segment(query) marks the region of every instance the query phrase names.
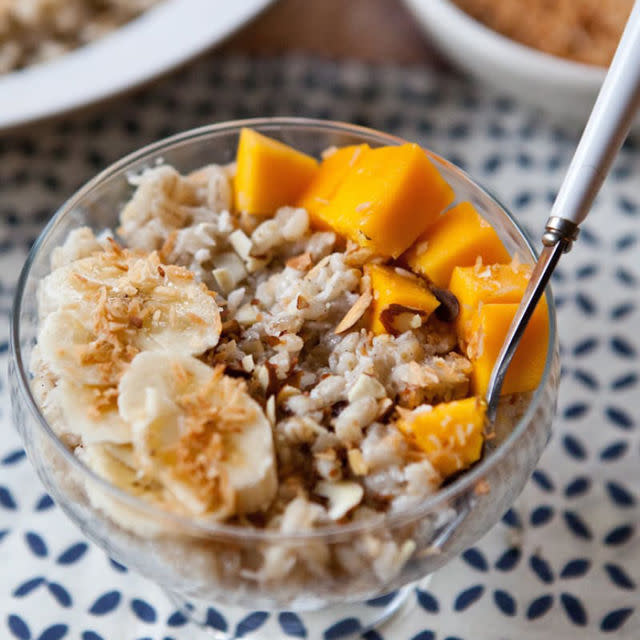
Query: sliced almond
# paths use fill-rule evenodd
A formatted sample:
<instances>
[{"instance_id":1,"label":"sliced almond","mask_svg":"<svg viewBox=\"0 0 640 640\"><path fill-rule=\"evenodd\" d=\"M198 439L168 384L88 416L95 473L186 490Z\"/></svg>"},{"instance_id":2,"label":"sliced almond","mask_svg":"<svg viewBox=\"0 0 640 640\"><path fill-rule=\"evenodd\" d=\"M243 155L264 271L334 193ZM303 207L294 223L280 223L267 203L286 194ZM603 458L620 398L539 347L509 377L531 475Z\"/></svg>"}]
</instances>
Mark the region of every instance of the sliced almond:
<instances>
[{"instance_id":1,"label":"sliced almond","mask_svg":"<svg viewBox=\"0 0 640 640\"><path fill-rule=\"evenodd\" d=\"M306 252L288 259L286 262L286 266L294 269L300 271L307 271L313 264L311 256L308 252Z\"/></svg>"},{"instance_id":2,"label":"sliced almond","mask_svg":"<svg viewBox=\"0 0 640 640\"><path fill-rule=\"evenodd\" d=\"M276 422L276 399L274 395L270 395L268 399L266 405L266 409L265 414L273 426Z\"/></svg>"},{"instance_id":3,"label":"sliced almond","mask_svg":"<svg viewBox=\"0 0 640 640\"><path fill-rule=\"evenodd\" d=\"M373 299L373 297L370 291L364 291L359 297L354 304L345 315L337 326L334 331L335 334L340 334L352 328L362 317L370 305Z\"/></svg>"},{"instance_id":4,"label":"sliced almond","mask_svg":"<svg viewBox=\"0 0 640 640\"><path fill-rule=\"evenodd\" d=\"M358 483L349 481L333 482L319 481L315 489L318 494L328 499L328 515L333 520L339 520L360 503L363 497L364 493L363 487Z\"/></svg>"},{"instance_id":5,"label":"sliced almond","mask_svg":"<svg viewBox=\"0 0 640 640\"><path fill-rule=\"evenodd\" d=\"M304 277L306 280L310 279L316 275L329 261L332 255L328 255L323 258L309 271L307 273Z\"/></svg>"},{"instance_id":6,"label":"sliced almond","mask_svg":"<svg viewBox=\"0 0 640 640\"><path fill-rule=\"evenodd\" d=\"M344 256L344 261L347 266L357 267L374 262L378 262L383 258L379 258L373 250L369 248L357 246L357 247L346 252Z\"/></svg>"},{"instance_id":7,"label":"sliced almond","mask_svg":"<svg viewBox=\"0 0 640 640\"><path fill-rule=\"evenodd\" d=\"M369 470L368 466L365 461L361 451L358 449L350 449L347 454L348 458L349 465L353 473L357 476L365 476Z\"/></svg>"}]
</instances>

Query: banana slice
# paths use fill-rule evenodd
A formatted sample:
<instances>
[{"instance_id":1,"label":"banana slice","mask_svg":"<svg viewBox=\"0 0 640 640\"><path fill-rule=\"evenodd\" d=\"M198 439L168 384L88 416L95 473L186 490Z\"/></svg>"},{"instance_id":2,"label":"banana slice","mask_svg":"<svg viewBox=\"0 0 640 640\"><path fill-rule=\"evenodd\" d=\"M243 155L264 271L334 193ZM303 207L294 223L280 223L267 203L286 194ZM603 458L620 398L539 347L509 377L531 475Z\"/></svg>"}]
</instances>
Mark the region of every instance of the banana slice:
<instances>
[{"instance_id":1,"label":"banana slice","mask_svg":"<svg viewBox=\"0 0 640 640\"><path fill-rule=\"evenodd\" d=\"M220 369L212 369L195 358L159 352L143 352L136 356L120 381L118 403L120 416L132 426L134 452L145 472L158 480L193 514L221 519L234 514L250 513L267 508L276 493L277 481L271 425L260 407L249 395L244 382L223 375Z\"/></svg>"},{"instance_id":2,"label":"banana slice","mask_svg":"<svg viewBox=\"0 0 640 640\"><path fill-rule=\"evenodd\" d=\"M86 385L79 385L62 378L51 392L55 402L61 409L66 430L70 433L81 438L83 444L107 443L126 444L131 442L131 429L127 423L122 420L117 409L117 387L93 387Z\"/></svg>"},{"instance_id":3,"label":"banana slice","mask_svg":"<svg viewBox=\"0 0 640 640\"><path fill-rule=\"evenodd\" d=\"M45 317L52 312L62 308L78 308L88 310L91 305L86 304L96 300L102 286L113 287L126 276L130 263L136 255L140 258L143 254L121 249L113 243L106 248L91 255L67 262L56 268L43 279L38 290L38 307L41 317Z\"/></svg>"},{"instance_id":4,"label":"banana slice","mask_svg":"<svg viewBox=\"0 0 640 640\"><path fill-rule=\"evenodd\" d=\"M146 255L121 249L113 243L110 249L79 260L55 270L43 280L39 295L43 321L39 341L44 359L53 372L79 384L100 385L115 385L129 361L139 350L168 350L178 354L200 354L217 344L221 330L220 313L212 292L194 280L192 273L183 267L161 264L156 252Z\"/></svg>"},{"instance_id":5,"label":"banana slice","mask_svg":"<svg viewBox=\"0 0 640 640\"><path fill-rule=\"evenodd\" d=\"M171 495L157 481L148 479L132 465L135 459L130 446L101 444L93 444L79 447L75 451L76 455L99 476L128 493L158 507L178 512L184 511ZM89 478L85 484L85 489L92 505L109 516L121 527L139 534L144 537L153 537L167 532L167 522L156 520L106 492Z\"/></svg>"},{"instance_id":6,"label":"banana slice","mask_svg":"<svg viewBox=\"0 0 640 640\"><path fill-rule=\"evenodd\" d=\"M38 339L41 358L53 374L62 379L66 379L79 385L106 386L117 384L127 364L139 350L118 340L115 336L101 335L85 326L71 310L59 310L48 315L42 324Z\"/></svg>"}]
</instances>

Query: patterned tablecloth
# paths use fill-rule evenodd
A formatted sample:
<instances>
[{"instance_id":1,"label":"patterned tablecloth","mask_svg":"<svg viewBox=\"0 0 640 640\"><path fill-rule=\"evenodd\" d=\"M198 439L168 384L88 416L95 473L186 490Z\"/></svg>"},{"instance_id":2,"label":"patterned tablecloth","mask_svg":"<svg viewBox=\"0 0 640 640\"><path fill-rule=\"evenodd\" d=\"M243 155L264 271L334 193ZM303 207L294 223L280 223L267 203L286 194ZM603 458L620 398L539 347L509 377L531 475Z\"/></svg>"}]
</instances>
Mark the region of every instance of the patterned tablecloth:
<instances>
[{"instance_id":1,"label":"patterned tablecloth","mask_svg":"<svg viewBox=\"0 0 640 640\"><path fill-rule=\"evenodd\" d=\"M70 523L45 493L27 461L11 424L6 379L8 317L17 275L31 243L55 208L92 174L125 153L173 132L212 122L259 115L305 115L362 123L416 140L456 162L492 189L537 238L576 142L511 101L454 77L434 75L426 70L383 69L288 58L263 61L212 57L164 79L155 87L87 113L0 137L0 423L0 638L55 640L192 639L200 632L177 614L159 588L111 561ZM393 640L444 640L640 638L640 269L640 148L626 144L573 252L563 261L555 279L564 370L554 436L535 473L516 505L478 545L436 574L427 591L416 591L414 609L366 638Z\"/></svg>"}]
</instances>

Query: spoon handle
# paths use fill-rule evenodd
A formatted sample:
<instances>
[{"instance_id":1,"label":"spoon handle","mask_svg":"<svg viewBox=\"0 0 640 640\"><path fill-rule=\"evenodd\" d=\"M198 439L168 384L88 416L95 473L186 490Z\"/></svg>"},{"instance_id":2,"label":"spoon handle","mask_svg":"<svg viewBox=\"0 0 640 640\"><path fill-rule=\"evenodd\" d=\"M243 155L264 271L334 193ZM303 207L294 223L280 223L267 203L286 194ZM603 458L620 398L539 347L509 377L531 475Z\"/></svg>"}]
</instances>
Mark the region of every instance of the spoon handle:
<instances>
[{"instance_id":1,"label":"spoon handle","mask_svg":"<svg viewBox=\"0 0 640 640\"><path fill-rule=\"evenodd\" d=\"M585 219L618 151L627 135L635 114L640 106L640 0L636 0L615 55L552 209L542 240L544 246L493 368L486 395L488 420L491 424L495 420L501 390L508 368L529 320L563 252L569 251L578 234L578 225Z\"/></svg>"},{"instance_id":2,"label":"spoon handle","mask_svg":"<svg viewBox=\"0 0 640 640\"><path fill-rule=\"evenodd\" d=\"M564 219L576 226L585 219L618 151L627 135L635 113L640 105L640 1L636 0L633 7L614 57L553 206L549 220L551 224L550 235L545 237L545 243L554 243L554 231L558 224L554 219ZM575 235L577 230L572 228Z\"/></svg>"}]
</instances>

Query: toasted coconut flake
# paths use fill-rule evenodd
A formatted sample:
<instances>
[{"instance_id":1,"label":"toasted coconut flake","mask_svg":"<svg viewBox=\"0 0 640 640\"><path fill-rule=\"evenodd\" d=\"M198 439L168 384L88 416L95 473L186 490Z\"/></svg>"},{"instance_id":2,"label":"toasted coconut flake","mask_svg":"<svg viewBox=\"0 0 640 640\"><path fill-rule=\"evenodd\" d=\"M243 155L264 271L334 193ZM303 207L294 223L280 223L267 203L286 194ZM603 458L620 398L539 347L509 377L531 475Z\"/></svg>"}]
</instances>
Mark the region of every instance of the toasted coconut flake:
<instances>
[{"instance_id":1,"label":"toasted coconut flake","mask_svg":"<svg viewBox=\"0 0 640 640\"><path fill-rule=\"evenodd\" d=\"M474 494L479 496L486 495L490 493L490 485L485 479L481 479L481 480L477 482L474 488Z\"/></svg>"},{"instance_id":2,"label":"toasted coconut flake","mask_svg":"<svg viewBox=\"0 0 640 640\"><path fill-rule=\"evenodd\" d=\"M361 294L354 304L345 315L337 326L334 331L335 334L340 334L352 328L362 317L370 305L373 299L371 292L367 290Z\"/></svg>"}]
</instances>

